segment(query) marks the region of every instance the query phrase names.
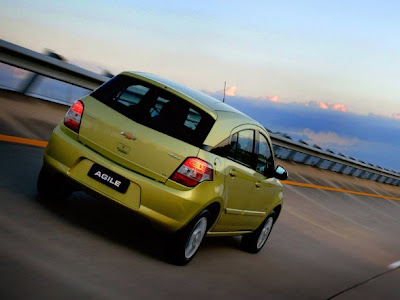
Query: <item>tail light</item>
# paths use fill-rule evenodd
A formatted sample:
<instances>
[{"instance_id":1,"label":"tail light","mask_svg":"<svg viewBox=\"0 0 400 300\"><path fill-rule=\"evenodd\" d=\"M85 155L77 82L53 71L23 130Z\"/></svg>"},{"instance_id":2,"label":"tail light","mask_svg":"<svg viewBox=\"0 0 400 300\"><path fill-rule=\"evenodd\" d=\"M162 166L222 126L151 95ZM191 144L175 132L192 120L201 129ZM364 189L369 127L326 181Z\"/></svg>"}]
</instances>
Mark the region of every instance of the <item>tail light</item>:
<instances>
[{"instance_id":1,"label":"tail light","mask_svg":"<svg viewBox=\"0 0 400 300\"><path fill-rule=\"evenodd\" d=\"M78 100L72 105L65 116L64 121L64 125L77 133L79 132L79 129L83 112L84 107L82 101Z\"/></svg>"},{"instance_id":2,"label":"tail light","mask_svg":"<svg viewBox=\"0 0 400 300\"><path fill-rule=\"evenodd\" d=\"M184 162L175 172L171 177L171 180L175 181L189 187L193 187L203 181L213 181L213 170L212 165L198 158L187 158Z\"/></svg>"}]
</instances>

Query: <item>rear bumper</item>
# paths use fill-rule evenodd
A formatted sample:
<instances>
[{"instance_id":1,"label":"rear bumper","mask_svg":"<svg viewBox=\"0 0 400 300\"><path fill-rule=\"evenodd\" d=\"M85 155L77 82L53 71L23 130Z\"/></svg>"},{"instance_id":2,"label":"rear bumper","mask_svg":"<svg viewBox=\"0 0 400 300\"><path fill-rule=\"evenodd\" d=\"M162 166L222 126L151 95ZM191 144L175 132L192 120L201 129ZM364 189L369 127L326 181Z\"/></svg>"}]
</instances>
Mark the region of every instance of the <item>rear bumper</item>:
<instances>
[{"instance_id":1,"label":"rear bumper","mask_svg":"<svg viewBox=\"0 0 400 300\"><path fill-rule=\"evenodd\" d=\"M67 177L77 186L82 186L84 190L92 191L121 204L144 216L161 229L168 231L176 231L184 226L203 209L213 202L221 202L222 195L217 194L213 182L203 182L193 189L187 190L177 189L134 172L116 164L88 148L73 138L74 134L60 123L54 131L45 150L44 159L44 165L54 171ZM130 184L126 192L122 194L107 186L93 179L87 175L94 162L128 179Z\"/></svg>"}]
</instances>

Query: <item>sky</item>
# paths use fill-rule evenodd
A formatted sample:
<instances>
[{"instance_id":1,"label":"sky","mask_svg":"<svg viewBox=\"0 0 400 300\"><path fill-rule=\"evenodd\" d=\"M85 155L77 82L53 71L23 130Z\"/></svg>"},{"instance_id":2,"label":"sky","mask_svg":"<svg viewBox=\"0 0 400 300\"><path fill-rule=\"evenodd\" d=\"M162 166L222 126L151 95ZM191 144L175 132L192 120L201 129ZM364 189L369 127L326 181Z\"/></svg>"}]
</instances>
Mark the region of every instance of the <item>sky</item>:
<instances>
[{"instance_id":1,"label":"sky","mask_svg":"<svg viewBox=\"0 0 400 300\"><path fill-rule=\"evenodd\" d=\"M65 57L68 61L97 72L109 71L115 74L124 70L144 71L160 75L222 98L222 90L226 81L226 100L255 118L268 128L287 132L310 142L326 144L337 151L392 169L400 170L400 160L396 157L400 146L399 126L400 122L400 83L400 17L400 1L235 1L154 1L130 1L126 0L96 1L0 0L0 39L40 52L49 49Z\"/></svg>"}]
</instances>

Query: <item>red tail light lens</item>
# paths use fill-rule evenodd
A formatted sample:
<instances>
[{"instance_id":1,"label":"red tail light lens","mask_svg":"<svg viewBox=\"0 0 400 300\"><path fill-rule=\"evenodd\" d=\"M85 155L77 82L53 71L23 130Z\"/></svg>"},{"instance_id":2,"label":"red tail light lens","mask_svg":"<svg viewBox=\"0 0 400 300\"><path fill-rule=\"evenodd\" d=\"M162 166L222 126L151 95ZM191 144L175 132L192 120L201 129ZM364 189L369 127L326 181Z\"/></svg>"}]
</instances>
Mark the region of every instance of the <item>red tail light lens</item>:
<instances>
[{"instance_id":1,"label":"red tail light lens","mask_svg":"<svg viewBox=\"0 0 400 300\"><path fill-rule=\"evenodd\" d=\"M83 112L84 107L82 101L78 100L71 106L66 115L64 119L64 125L77 133L79 132L79 129Z\"/></svg>"},{"instance_id":2,"label":"red tail light lens","mask_svg":"<svg viewBox=\"0 0 400 300\"><path fill-rule=\"evenodd\" d=\"M213 170L212 165L198 158L187 158L184 162L171 177L171 180L175 181L189 187L193 187L203 181L213 181Z\"/></svg>"}]
</instances>

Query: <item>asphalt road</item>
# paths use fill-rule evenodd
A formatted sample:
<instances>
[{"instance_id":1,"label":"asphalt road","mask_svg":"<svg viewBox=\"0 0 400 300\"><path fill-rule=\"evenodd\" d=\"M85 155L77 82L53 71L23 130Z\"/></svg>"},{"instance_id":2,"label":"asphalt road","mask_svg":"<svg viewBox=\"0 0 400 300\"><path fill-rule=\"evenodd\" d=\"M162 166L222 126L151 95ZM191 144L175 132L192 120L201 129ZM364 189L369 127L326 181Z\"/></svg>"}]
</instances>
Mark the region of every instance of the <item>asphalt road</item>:
<instances>
[{"instance_id":1,"label":"asphalt road","mask_svg":"<svg viewBox=\"0 0 400 300\"><path fill-rule=\"evenodd\" d=\"M163 255L168 240L129 211L112 203L90 197L82 193L75 193L66 200L44 203L37 199L36 178L41 166L43 148L0 142L0 271L0 299L43 299L47 298L68 299L252 299L348 299L400 299L400 269L389 269L389 265L400 260L400 201L286 185L284 208L265 248L256 256L239 250L240 237L207 238L195 259L184 268L169 264ZM1 91L0 96L0 133L36 139L47 139L53 126L65 113L65 107ZM292 163L279 161L291 173L289 180L400 198L400 188L359 179Z\"/></svg>"}]
</instances>

